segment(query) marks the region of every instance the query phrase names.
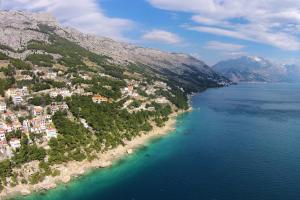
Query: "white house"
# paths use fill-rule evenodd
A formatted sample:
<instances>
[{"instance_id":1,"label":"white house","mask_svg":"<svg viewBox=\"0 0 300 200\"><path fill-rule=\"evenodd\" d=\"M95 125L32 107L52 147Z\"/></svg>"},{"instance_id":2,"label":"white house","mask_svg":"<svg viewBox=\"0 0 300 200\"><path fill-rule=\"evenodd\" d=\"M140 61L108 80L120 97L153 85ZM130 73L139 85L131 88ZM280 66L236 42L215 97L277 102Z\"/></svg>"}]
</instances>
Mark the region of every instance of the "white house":
<instances>
[{"instance_id":1,"label":"white house","mask_svg":"<svg viewBox=\"0 0 300 200\"><path fill-rule=\"evenodd\" d=\"M64 98L73 96L72 95L72 94L69 90L65 89L61 90L60 91L60 95L64 96L62 97Z\"/></svg>"},{"instance_id":2,"label":"white house","mask_svg":"<svg viewBox=\"0 0 300 200\"><path fill-rule=\"evenodd\" d=\"M149 111L155 111L155 107L151 107L153 106L149 107L146 109Z\"/></svg>"},{"instance_id":3,"label":"white house","mask_svg":"<svg viewBox=\"0 0 300 200\"><path fill-rule=\"evenodd\" d=\"M51 98L56 98L58 95L58 91L54 90L55 91L51 91L49 94Z\"/></svg>"},{"instance_id":4,"label":"white house","mask_svg":"<svg viewBox=\"0 0 300 200\"><path fill-rule=\"evenodd\" d=\"M24 120L22 125L23 131L28 132L29 130L30 124L29 120L25 119L27 120Z\"/></svg>"},{"instance_id":5,"label":"white house","mask_svg":"<svg viewBox=\"0 0 300 200\"><path fill-rule=\"evenodd\" d=\"M0 121L0 129L5 129L6 125L7 124L2 121Z\"/></svg>"},{"instance_id":6,"label":"white house","mask_svg":"<svg viewBox=\"0 0 300 200\"><path fill-rule=\"evenodd\" d=\"M169 103L169 100L165 97L161 97L156 99L155 100L156 103L165 104Z\"/></svg>"},{"instance_id":7,"label":"white house","mask_svg":"<svg viewBox=\"0 0 300 200\"><path fill-rule=\"evenodd\" d=\"M19 96L21 97L29 95L28 89L25 85L24 87L20 88L22 89L16 88L17 89L13 88L9 89L5 92L5 96L10 97Z\"/></svg>"},{"instance_id":8,"label":"white house","mask_svg":"<svg viewBox=\"0 0 300 200\"><path fill-rule=\"evenodd\" d=\"M46 130L46 134L48 139L52 138L56 138L57 136L57 130L54 128L47 128Z\"/></svg>"},{"instance_id":9,"label":"white house","mask_svg":"<svg viewBox=\"0 0 300 200\"><path fill-rule=\"evenodd\" d=\"M10 125L6 125L6 132L9 133L13 131L13 127Z\"/></svg>"},{"instance_id":10,"label":"white house","mask_svg":"<svg viewBox=\"0 0 300 200\"><path fill-rule=\"evenodd\" d=\"M54 90L49 93L49 94L51 98L55 98L59 95L60 95L64 98L73 96L72 95L72 94L69 90L65 89L57 89L59 90Z\"/></svg>"},{"instance_id":11,"label":"white house","mask_svg":"<svg viewBox=\"0 0 300 200\"><path fill-rule=\"evenodd\" d=\"M14 149L20 148L21 146L20 140L17 138L12 138L9 143L10 143L10 146Z\"/></svg>"},{"instance_id":12,"label":"white house","mask_svg":"<svg viewBox=\"0 0 300 200\"><path fill-rule=\"evenodd\" d=\"M23 102L23 98L20 96L14 96L13 95L12 100L15 105L20 104Z\"/></svg>"},{"instance_id":13,"label":"white house","mask_svg":"<svg viewBox=\"0 0 300 200\"><path fill-rule=\"evenodd\" d=\"M2 112L6 111L7 108L6 103L2 102L0 102L0 112Z\"/></svg>"},{"instance_id":14,"label":"white house","mask_svg":"<svg viewBox=\"0 0 300 200\"><path fill-rule=\"evenodd\" d=\"M12 126L13 130L17 131L15 130L21 130L22 128L22 124L18 121L13 121Z\"/></svg>"},{"instance_id":15,"label":"white house","mask_svg":"<svg viewBox=\"0 0 300 200\"><path fill-rule=\"evenodd\" d=\"M132 92L130 96L135 97L135 98L140 96L139 95L139 94L135 92L133 92L133 94Z\"/></svg>"},{"instance_id":16,"label":"white house","mask_svg":"<svg viewBox=\"0 0 300 200\"><path fill-rule=\"evenodd\" d=\"M107 102L108 100L109 99L100 95L95 95L92 97L92 101L95 103L99 103L98 104L102 102Z\"/></svg>"},{"instance_id":17,"label":"white house","mask_svg":"<svg viewBox=\"0 0 300 200\"><path fill-rule=\"evenodd\" d=\"M54 72L50 72L46 74L48 75L46 77L49 79L56 79L57 75L58 74Z\"/></svg>"},{"instance_id":18,"label":"white house","mask_svg":"<svg viewBox=\"0 0 300 200\"><path fill-rule=\"evenodd\" d=\"M50 107L52 115L54 115L59 109L59 108L56 104L52 104Z\"/></svg>"},{"instance_id":19,"label":"white house","mask_svg":"<svg viewBox=\"0 0 300 200\"><path fill-rule=\"evenodd\" d=\"M83 124L84 128L89 128L89 126L86 121L85 119L81 118L80 117L80 122Z\"/></svg>"},{"instance_id":20,"label":"white house","mask_svg":"<svg viewBox=\"0 0 300 200\"><path fill-rule=\"evenodd\" d=\"M6 139L5 134L5 130L1 129L0 130L0 141L5 141Z\"/></svg>"},{"instance_id":21,"label":"white house","mask_svg":"<svg viewBox=\"0 0 300 200\"><path fill-rule=\"evenodd\" d=\"M23 96L25 96L29 95L28 88L25 86L23 86L21 90L20 88L19 90Z\"/></svg>"},{"instance_id":22,"label":"white house","mask_svg":"<svg viewBox=\"0 0 300 200\"><path fill-rule=\"evenodd\" d=\"M43 108L40 106L34 106L32 112L33 115L35 116L39 116L43 114Z\"/></svg>"},{"instance_id":23,"label":"white house","mask_svg":"<svg viewBox=\"0 0 300 200\"><path fill-rule=\"evenodd\" d=\"M60 106L60 109L65 110L69 109L68 105L64 102L58 106Z\"/></svg>"},{"instance_id":24,"label":"white house","mask_svg":"<svg viewBox=\"0 0 300 200\"><path fill-rule=\"evenodd\" d=\"M40 117L33 118L33 119L29 121L29 128L30 132L35 133L40 133L45 132L47 127L46 128L46 124L47 120L46 117L42 116L38 116ZM23 125L24 127L24 124Z\"/></svg>"}]
</instances>

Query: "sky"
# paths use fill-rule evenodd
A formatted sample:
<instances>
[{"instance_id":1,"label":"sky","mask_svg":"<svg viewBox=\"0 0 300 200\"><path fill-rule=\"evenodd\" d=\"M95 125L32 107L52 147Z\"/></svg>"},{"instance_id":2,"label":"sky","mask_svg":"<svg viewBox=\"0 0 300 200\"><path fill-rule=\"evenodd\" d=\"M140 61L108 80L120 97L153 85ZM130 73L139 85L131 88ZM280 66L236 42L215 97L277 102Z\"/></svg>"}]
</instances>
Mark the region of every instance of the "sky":
<instances>
[{"instance_id":1,"label":"sky","mask_svg":"<svg viewBox=\"0 0 300 200\"><path fill-rule=\"evenodd\" d=\"M24 10L36 12L51 12L63 26L70 26L78 29L83 32L104 36L142 46L161 49L166 51L187 53L200 59L211 65L219 61L245 55L262 56L275 62L292 64L300 62L300 0L295 0L2 0L1 9L16 10Z\"/></svg>"}]
</instances>

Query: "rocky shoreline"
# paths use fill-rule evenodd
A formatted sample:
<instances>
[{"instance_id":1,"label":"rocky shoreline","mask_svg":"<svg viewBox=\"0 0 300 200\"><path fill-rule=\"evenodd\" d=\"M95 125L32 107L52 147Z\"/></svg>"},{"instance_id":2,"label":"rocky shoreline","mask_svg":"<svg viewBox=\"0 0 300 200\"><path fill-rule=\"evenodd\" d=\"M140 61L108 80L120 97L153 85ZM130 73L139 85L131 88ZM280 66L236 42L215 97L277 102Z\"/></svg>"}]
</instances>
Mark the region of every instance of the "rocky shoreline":
<instances>
[{"instance_id":1,"label":"rocky shoreline","mask_svg":"<svg viewBox=\"0 0 300 200\"><path fill-rule=\"evenodd\" d=\"M16 196L23 195L25 196L35 192L52 189L56 187L61 184L65 184L71 181L73 178L81 176L85 174L94 169L100 168L104 168L112 166L114 162L120 159L126 155L131 154L137 149L146 144L153 138L160 137L169 133L175 130L176 120L177 116L185 112L184 111L180 111L169 116L169 120L166 122L164 127L154 127L152 131L148 132L148 133L138 137L131 141L127 141L124 146L119 145L116 149L109 150L103 153L99 153L97 159L90 161L86 160L81 162L74 161L54 166L54 169L60 170L60 175L54 177L50 176L45 177L44 181L34 185L24 184L20 184L14 187L5 187L0 194L0 199L9 199Z\"/></svg>"}]
</instances>

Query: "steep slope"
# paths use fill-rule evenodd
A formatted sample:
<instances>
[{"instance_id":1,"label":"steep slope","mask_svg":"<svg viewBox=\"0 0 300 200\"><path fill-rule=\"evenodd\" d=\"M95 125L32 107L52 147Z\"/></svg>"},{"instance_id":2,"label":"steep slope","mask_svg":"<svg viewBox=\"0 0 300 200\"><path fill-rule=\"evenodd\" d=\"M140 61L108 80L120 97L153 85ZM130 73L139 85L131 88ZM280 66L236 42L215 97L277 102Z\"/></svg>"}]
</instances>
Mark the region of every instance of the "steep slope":
<instances>
[{"instance_id":1,"label":"steep slope","mask_svg":"<svg viewBox=\"0 0 300 200\"><path fill-rule=\"evenodd\" d=\"M113 158L103 156L103 152L115 151L117 147L124 147L121 154L126 153L129 142L140 136L148 138L160 128L172 123L177 114L189 109L188 94L210 87L230 83L226 79L214 72L202 62L192 57L182 54L173 54L151 49L142 48L108 39L83 34L70 28L63 29L52 16L46 14L0 11L0 132L1 136L0 149L0 175L2 179L0 183L0 198L20 192L28 194L32 188L39 189L49 189L48 183L52 188L59 182L66 182L75 174L88 168L109 166ZM78 170L83 163L87 163L82 170ZM69 167L68 162L77 167Z\"/></svg>"},{"instance_id":2,"label":"steep slope","mask_svg":"<svg viewBox=\"0 0 300 200\"><path fill-rule=\"evenodd\" d=\"M185 89L186 90L197 91L209 87L214 87L230 83L227 79L215 72L203 62L196 59L188 55L175 53L169 53L153 49L138 47L127 43L119 42L107 38L84 34L72 28L62 28L59 24L51 15L43 13L32 13L17 11L2 11L0 14L0 41L2 52L12 57L24 59L29 55L37 51L31 50L27 48L29 43L33 41L38 41L47 43L51 43L51 37L54 35L68 40L75 43L88 50L99 55L103 55L111 58L110 63L126 66L136 65L141 68L159 74ZM44 53L40 49L39 53Z\"/></svg>"},{"instance_id":3,"label":"steep slope","mask_svg":"<svg viewBox=\"0 0 300 200\"><path fill-rule=\"evenodd\" d=\"M109 166L113 158L104 157L102 152L116 151L116 147L124 147L120 155L126 154L127 149L126 144L140 136L148 138L157 131L152 131L168 125L178 113L189 109L187 91L182 91L182 85L178 84L162 74L144 66L130 63L123 65L117 64L115 60L106 56L96 54L63 37L64 32L50 16L15 12L10 12L1 16L1 23L0 80L0 132L1 138L0 151L0 199L19 192L30 194L31 188L40 189L48 189L56 186L56 183L70 180L73 175L88 168ZM70 167L69 162L78 167ZM81 171L77 168L84 165Z\"/></svg>"},{"instance_id":4,"label":"steep slope","mask_svg":"<svg viewBox=\"0 0 300 200\"><path fill-rule=\"evenodd\" d=\"M283 65L273 63L265 59L260 57L250 56L244 56L239 58L222 61L213 66L213 69L217 71L234 82L276 82L289 81L287 68Z\"/></svg>"}]
</instances>

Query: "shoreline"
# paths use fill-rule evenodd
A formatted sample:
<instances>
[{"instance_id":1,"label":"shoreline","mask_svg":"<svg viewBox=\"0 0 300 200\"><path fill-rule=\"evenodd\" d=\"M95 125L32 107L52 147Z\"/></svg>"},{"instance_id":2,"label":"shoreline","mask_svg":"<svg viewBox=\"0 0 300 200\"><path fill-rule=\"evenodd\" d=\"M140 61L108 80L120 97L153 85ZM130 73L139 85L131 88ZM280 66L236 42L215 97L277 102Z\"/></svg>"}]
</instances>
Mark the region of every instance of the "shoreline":
<instances>
[{"instance_id":1,"label":"shoreline","mask_svg":"<svg viewBox=\"0 0 300 200\"><path fill-rule=\"evenodd\" d=\"M35 192L44 191L48 190L53 189L62 184L67 184L75 178L82 176L88 173L92 170L97 169L110 167L117 161L128 155L132 154L142 146L147 145L147 143L151 141L151 139L158 138L168 134L175 130L176 127L177 117L183 113L190 112L192 109L191 106L189 110L175 112L170 115L168 120L163 127L159 127L155 126L151 131L135 138L131 141L126 141L124 146L119 145L119 146L115 148L102 153L97 154L98 158L91 161L85 160L81 162L73 161L66 163L58 165L54 165L52 169L57 169L60 171L60 175L54 177L50 176L45 177L44 181L34 185L26 184L19 184L14 187L5 187L0 194L0 199L10 199L17 196L26 196L31 194Z\"/></svg>"}]
</instances>

